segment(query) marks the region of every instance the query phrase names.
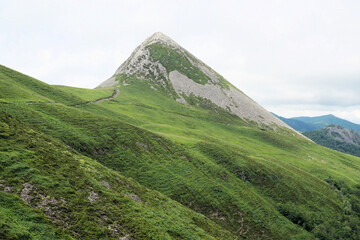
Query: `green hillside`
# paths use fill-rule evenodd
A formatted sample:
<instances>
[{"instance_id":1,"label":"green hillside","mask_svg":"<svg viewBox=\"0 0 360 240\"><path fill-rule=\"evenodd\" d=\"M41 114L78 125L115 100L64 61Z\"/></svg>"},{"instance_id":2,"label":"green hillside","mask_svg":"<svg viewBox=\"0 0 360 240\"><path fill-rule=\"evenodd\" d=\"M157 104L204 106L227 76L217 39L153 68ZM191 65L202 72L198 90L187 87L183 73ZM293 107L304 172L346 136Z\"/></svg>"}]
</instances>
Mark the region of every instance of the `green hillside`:
<instances>
[{"instance_id":1,"label":"green hillside","mask_svg":"<svg viewBox=\"0 0 360 240\"><path fill-rule=\"evenodd\" d=\"M292 239L359 239L360 233L360 159L321 147L288 130L279 128L277 132L254 123L247 123L236 116L203 100L194 98L192 104L182 105L164 93L150 89L148 82L133 77L127 80L131 85L118 85L120 93L116 98L96 103L81 104L112 95L115 88L90 90L48 85L22 74L1 66L0 139L1 143L0 186L0 217L0 237L7 239L97 239L101 238L148 239Z\"/></svg>"},{"instance_id":2,"label":"green hillside","mask_svg":"<svg viewBox=\"0 0 360 240\"><path fill-rule=\"evenodd\" d=\"M235 238L237 237L214 223L209 219L183 206L160 193L144 187L132 180L104 166L81 153L83 145L69 147L72 143L59 141L55 135L44 132L57 130L58 134L67 134L73 131L74 135L66 136L84 139L78 144L91 144L91 129L82 132L81 128L71 128L67 122L56 122L57 109L63 113L70 111L74 120L82 117L77 114L86 114L88 118L84 117L85 122L89 124L98 118L94 115L85 113L81 110L73 109L62 104L48 103L20 104L17 98L0 105L0 120L1 118L0 135L1 146L0 155L0 199L1 203L0 212L0 239L96 239L105 238L116 239L120 238L143 239L175 238L196 239L220 239ZM129 134L135 133L136 129L127 124L122 124L129 130ZM84 92L87 90L71 89L77 92ZM57 87L46 86L57 92ZM45 114L50 112L55 113L54 117ZM55 99L59 96L54 95L49 99ZM48 112L48 106L55 107ZM72 96L71 94L61 92L61 94ZM132 147L136 153L136 143ZM129 139L129 144L136 139ZM44 131L50 125L54 126ZM91 90L90 98L94 94ZM20 74L13 71L14 75ZM40 113L39 109L45 110ZM42 124L42 129L38 128ZM105 146L104 142L100 143Z\"/></svg>"}]
</instances>

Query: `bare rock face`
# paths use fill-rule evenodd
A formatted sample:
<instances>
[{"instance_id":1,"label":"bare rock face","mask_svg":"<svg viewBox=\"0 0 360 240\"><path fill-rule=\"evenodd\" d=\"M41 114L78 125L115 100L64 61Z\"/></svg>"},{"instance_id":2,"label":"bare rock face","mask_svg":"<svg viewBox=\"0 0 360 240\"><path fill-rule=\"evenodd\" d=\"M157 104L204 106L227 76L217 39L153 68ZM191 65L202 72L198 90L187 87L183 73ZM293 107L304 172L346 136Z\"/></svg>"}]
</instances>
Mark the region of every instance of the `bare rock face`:
<instances>
[{"instance_id":1,"label":"bare rock face","mask_svg":"<svg viewBox=\"0 0 360 240\"><path fill-rule=\"evenodd\" d=\"M148 81L151 89L164 88L168 90L168 95L174 98L180 103L187 104L186 98L191 95L209 100L217 106L238 116L246 121L254 121L260 124L271 125L275 125L291 129L289 126L270 113L228 82L212 69L183 48L177 43L165 35L159 32L152 35L136 48L129 58L118 68L113 76L98 86L103 87L114 86L120 83L117 79L118 76L127 77L135 77L136 79ZM125 81L121 81L127 85L132 83ZM156 50L152 49L156 46Z\"/></svg>"},{"instance_id":2,"label":"bare rock face","mask_svg":"<svg viewBox=\"0 0 360 240\"><path fill-rule=\"evenodd\" d=\"M224 109L229 109L233 113L245 120L252 120L260 123L267 124L275 124L279 126L288 127L285 123L280 120L267 111L243 93L234 87L229 85L229 89L222 87L216 84L210 83L203 85L195 82L185 76L177 71L172 71L169 75L170 80L175 90L180 96L184 94L188 97L190 94L211 100L211 102Z\"/></svg>"},{"instance_id":3,"label":"bare rock face","mask_svg":"<svg viewBox=\"0 0 360 240\"><path fill-rule=\"evenodd\" d=\"M155 77L155 79L160 85L165 86L165 81L168 80L167 75L166 68L160 63L156 62L151 58L150 53L147 47L153 43L160 42L167 45L175 47L181 47L173 41L162 33L155 33L134 50L130 57L118 68L113 76L109 79L99 85L98 87L107 87L115 85L119 83L116 80L116 76L120 74L132 75L135 74L140 76L148 76L150 75ZM162 79L163 76L166 79ZM139 78L144 79L144 77Z\"/></svg>"}]
</instances>

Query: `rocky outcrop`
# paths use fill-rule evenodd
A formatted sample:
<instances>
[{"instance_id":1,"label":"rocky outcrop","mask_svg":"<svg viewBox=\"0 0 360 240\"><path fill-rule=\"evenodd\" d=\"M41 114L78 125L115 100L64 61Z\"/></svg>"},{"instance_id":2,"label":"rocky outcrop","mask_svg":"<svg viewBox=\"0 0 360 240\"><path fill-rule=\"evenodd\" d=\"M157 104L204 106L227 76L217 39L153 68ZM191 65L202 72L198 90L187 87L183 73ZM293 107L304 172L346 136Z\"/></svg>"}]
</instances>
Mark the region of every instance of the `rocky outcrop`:
<instances>
[{"instance_id":1,"label":"rocky outcrop","mask_svg":"<svg viewBox=\"0 0 360 240\"><path fill-rule=\"evenodd\" d=\"M330 125L324 128L327 130L327 135L335 140L342 142L344 142L360 146L360 135L353 130L350 130L338 125Z\"/></svg>"},{"instance_id":2,"label":"rocky outcrop","mask_svg":"<svg viewBox=\"0 0 360 240\"><path fill-rule=\"evenodd\" d=\"M63 228L67 228L69 225L69 220L67 216L61 213L68 211L66 206L66 202L64 198L60 197L59 201L55 198L46 194L45 192L39 191L35 185L28 183L24 183L21 190L20 195L21 199L28 204L33 207L43 210L46 216L55 224Z\"/></svg>"}]
</instances>

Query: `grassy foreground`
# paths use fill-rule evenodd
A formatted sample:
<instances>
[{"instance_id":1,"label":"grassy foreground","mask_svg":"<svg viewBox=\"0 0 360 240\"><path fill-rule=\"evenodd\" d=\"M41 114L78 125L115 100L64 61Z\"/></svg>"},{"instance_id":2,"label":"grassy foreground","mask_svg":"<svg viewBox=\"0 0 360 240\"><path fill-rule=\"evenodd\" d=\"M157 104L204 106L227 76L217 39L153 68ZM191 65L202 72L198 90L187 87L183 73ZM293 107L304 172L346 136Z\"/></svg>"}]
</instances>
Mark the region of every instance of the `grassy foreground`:
<instances>
[{"instance_id":1,"label":"grassy foreground","mask_svg":"<svg viewBox=\"0 0 360 240\"><path fill-rule=\"evenodd\" d=\"M0 111L0 162L0 210L0 225L0 235L6 238L41 239L78 238L85 239L126 237L130 239L260 239L360 239L360 159L324 148L281 128L274 132L271 128L246 122L200 99L195 99L188 105L182 105L162 92L151 89L147 82L133 79L128 86L119 85L120 93L117 98L94 104L73 106L111 95L114 89L90 90L49 85L4 67L0 67L1 98Z\"/></svg>"}]
</instances>

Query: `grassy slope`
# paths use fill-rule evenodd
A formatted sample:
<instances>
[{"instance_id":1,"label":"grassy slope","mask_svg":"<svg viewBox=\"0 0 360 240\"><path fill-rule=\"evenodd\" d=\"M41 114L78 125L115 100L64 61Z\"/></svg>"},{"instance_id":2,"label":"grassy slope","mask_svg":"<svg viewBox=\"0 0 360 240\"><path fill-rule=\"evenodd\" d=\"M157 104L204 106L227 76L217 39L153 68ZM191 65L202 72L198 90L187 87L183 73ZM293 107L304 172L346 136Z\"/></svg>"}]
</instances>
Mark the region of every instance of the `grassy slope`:
<instances>
[{"instance_id":1,"label":"grassy slope","mask_svg":"<svg viewBox=\"0 0 360 240\"><path fill-rule=\"evenodd\" d=\"M15 98L13 103L0 105L0 200L1 204L0 211L0 235L2 239L70 239L77 237L84 239L93 239L106 238L117 239L128 235L136 239L222 239L237 238L230 233L203 216L187 208L159 193L148 189L89 158L76 152L70 147L48 135L71 133L67 140L81 136L80 144L91 144L91 134L82 133L80 129L71 128L66 122L58 122L53 118L44 114L50 112L55 115L60 111L69 112L71 108L61 104L46 104L42 103L27 105L18 103ZM31 187L29 194L32 198L27 205L21 198L28 183ZM91 203L88 198L93 191L99 197L95 202ZM83 113L89 115L85 121L97 120L93 114ZM75 109L73 119L83 112ZM45 128L35 129L30 125L37 126L41 125ZM129 126L129 131L135 131L134 127ZM79 149L85 145L72 146ZM41 113L32 109L41 109ZM47 132L52 134L40 133Z\"/></svg>"},{"instance_id":2,"label":"grassy slope","mask_svg":"<svg viewBox=\"0 0 360 240\"><path fill-rule=\"evenodd\" d=\"M81 103L110 95L112 95L108 93L114 90L104 89L100 91L88 91L85 89L79 89L61 86L54 87L23 74L15 71L4 66L0 65L0 81L1 91L0 102L24 103L29 102L33 102L37 103L42 102L51 102L62 103L68 105L72 105ZM69 88L73 90L66 92ZM82 98L86 95L86 99Z\"/></svg>"},{"instance_id":3,"label":"grassy slope","mask_svg":"<svg viewBox=\"0 0 360 240\"><path fill-rule=\"evenodd\" d=\"M171 166L165 166L151 162L151 166L147 166L146 161L138 165L131 162L117 166L104 159L96 157L101 161L149 186L161 191L182 203L187 205L191 203L190 207L207 215L223 219L227 217L231 220L225 225L239 226L238 222L242 219L237 216L222 216L213 210L220 209L227 214L232 210L249 208L248 213L240 213L251 218L264 218L261 223L254 222L248 223L253 229L266 227L283 237L289 231L293 234L298 231L281 222L281 219L272 219L263 215L263 211L269 211L268 215L279 217L278 212L274 211L273 206L293 220L308 224L308 229L312 230L315 226L315 221L325 221L319 217L313 217L320 211L329 216L340 215L343 203L331 188L322 180L331 175L343 180L343 174L336 170L341 165L337 160L329 162L324 161L334 158L334 153L327 154L328 151L323 149L300 138L297 144L292 143L292 137L284 135L280 137L276 134L255 129L247 126L240 120L230 115L225 118L219 118L219 115L191 106L185 107L160 94L156 94L144 84L122 87L120 96L114 101L105 102L97 106L91 105L84 108L89 111L98 112L101 106L111 111L108 116L120 120L124 114L140 121L129 122L158 133L186 147L192 166L181 165L182 172L176 167L173 171ZM350 184L358 183L357 169L350 167L343 171L353 174L348 179ZM243 202L238 202L228 208L224 206L234 199L242 199ZM223 199L211 204L212 200L219 198L219 194L215 194L211 191L219 191ZM265 186L272 174L276 179ZM258 216L252 211L261 206ZM349 159L354 165L358 164L358 159ZM213 190L214 179L218 190ZM282 223L284 230L278 228ZM140 173L135 170L140 167ZM244 191L239 191L239 185ZM334 212L328 212L333 207ZM204 189L211 190L204 193ZM308 194L314 196L309 199ZM271 204L266 206L268 200ZM180 187L178 181L182 181Z\"/></svg>"},{"instance_id":4,"label":"grassy slope","mask_svg":"<svg viewBox=\"0 0 360 240\"><path fill-rule=\"evenodd\" d=\"M42 211L35 209L25 204L21 198L18 195L0 192L0 239L29 239L33 238L40 239L73 239L71 236L65 233L53 226L46 216Z\"/></svg>"},{"instance_id":5,"label":"grassy slope","mask_svg":"<svg viewBox=\"0 0 360 240\"><path fill-rule=\"evenodd\" d=\"M326 232L339 232L338 229L347 229L343 236L350 236L356 233L356 214L359 214L357 194L356 190L360 182L359 169L359 159L323 148L297 136L292 136L286 131L280 135L273 132L247 125L239 119L224 112L218 113L194 106L184 106L147 87L145 83L141 83L120 88L120 94L117 99L75 108L60 104L4 105L2 111L9 112L38 131L59 140L77 151L88 159L92 158L106 166L152 189L159 191L186 206L209 217L220 226L229 230L234 234L255 238L261 237L279 239L299 238L310 239L315 235L326 239ZM62 88L63 93L76 97L78 90L71 88ZM81 99L92 98L92 90L81 90ZM339 226L333 227L332 220Z\"/></svg>"},{"instance_id":6,"label":"grassy slope","mask_svg":"<svg viewBox=\"0 0 360 240\"><path fill-rule=\"evenodd\" d=\"M90 159L75 152L67 146L42 134L22 123L2 109L1 120L1 149L0 153L1 167L1 181L2 187L10 187L9 191L0 194L0 201L6 203L1 205L0 214L8 216L0 220L0 235L7 239L12 237L16 238L65 239L69 239L68 234L84 239L113 238L123 237L129 234L136 239L156 239L164 237L171 239L173 237L192 239L206 239L235 237L204 217L186 208L162 195L157 192L149 190ZM34 186L29 194L32 198L28 205L21 202L18 196L24 193L25 184L30 184ZM88 198L92 192L96 193L99 197L93 204ZM65 234L55 230L54 225L65 229ZM56 199L55 203L46 203L46 199ZM46 219L45 215L51 220L52 224ZM130 198L136 196L136 202Z\"/></svg>"},{"instance_id":7,"label":"grassy slope","mask_svg":"<svg viewBox=\"0 0 360 240\"><path fill-rule=\"evenodd\" d=\"M114 90L113 88L92 89L85 89L72 87L59 85L55 85L57 86L52 86L56 88L56 90L66 92L70 94L70 95L74 95L82 99L83 99L84 102L97 100L98 99L110 96L113 94Z\"/></svg>"}]
</instances>

